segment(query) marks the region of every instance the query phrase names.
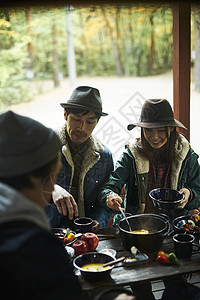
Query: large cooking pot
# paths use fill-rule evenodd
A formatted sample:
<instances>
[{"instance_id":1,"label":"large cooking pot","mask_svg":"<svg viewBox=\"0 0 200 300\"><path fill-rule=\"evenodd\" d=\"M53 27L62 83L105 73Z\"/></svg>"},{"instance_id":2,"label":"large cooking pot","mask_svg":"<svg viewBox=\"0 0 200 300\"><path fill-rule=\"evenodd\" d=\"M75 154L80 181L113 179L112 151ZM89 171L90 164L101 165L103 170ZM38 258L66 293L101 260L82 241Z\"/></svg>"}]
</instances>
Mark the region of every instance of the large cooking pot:
<instances>
[{"instance_id":1,"label":"large cooking pot","mask_svg":"<svg viewBox=\"0 0 200 300\"><path fill-rule=\"evenodd\" d=\"M166 236L169 232L170 227L168 221L159 217L154 214L140 214L132 216L127 218L130 224L132 231L137 230L145 229L150 232L146 234L142 234L130 232L128 225L125 219L122 219L119 224L120 234L123 245L125 249L129 251L132 246L134 246L144 253L153 253L159 251L162 246L164 236Z\"/></svg>"}]
</instances>

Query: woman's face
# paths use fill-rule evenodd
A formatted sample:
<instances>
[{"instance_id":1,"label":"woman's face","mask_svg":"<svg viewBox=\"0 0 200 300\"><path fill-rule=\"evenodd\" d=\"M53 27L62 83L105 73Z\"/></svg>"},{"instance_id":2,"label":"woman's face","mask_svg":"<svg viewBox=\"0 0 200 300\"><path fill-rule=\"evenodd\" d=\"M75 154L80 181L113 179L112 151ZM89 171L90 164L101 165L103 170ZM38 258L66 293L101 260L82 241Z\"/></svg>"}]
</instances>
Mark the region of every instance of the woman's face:
<instances>
[{"instance_id":1,"label":"woman's face","mask_svg":"<svg viewBox=\"0 0 200 300\"><path fill-rule=\"evenodd\" d=\"M161 128L155 128L151 129L147 128L143 128L144 136L145 138L152 148L156 149L160 149L161 148L167 143L168 139L168 128L164 127L159 127ZM171 128L170 131L171 133Z\"/></svg>"}]
</instances>

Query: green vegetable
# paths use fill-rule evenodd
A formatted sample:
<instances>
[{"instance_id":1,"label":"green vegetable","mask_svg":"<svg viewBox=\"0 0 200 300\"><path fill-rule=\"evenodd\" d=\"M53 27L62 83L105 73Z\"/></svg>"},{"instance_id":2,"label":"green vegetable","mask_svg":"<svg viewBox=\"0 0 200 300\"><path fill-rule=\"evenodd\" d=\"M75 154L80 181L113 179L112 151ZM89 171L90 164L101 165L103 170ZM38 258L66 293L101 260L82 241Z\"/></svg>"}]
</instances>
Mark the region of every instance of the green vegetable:
<instances>
[{"instance_id":1,"label":"green vegetable","mask_svg":"<svg viewBox=\"0 0 200 300\"><path fill-rule=\"evenodd\" d=\"M169 261L172 263L170 264L179 265L179 262L175 254L172 252L171 254L170 252L168 259L169 257Z\"/></svg>"}]
</instances>

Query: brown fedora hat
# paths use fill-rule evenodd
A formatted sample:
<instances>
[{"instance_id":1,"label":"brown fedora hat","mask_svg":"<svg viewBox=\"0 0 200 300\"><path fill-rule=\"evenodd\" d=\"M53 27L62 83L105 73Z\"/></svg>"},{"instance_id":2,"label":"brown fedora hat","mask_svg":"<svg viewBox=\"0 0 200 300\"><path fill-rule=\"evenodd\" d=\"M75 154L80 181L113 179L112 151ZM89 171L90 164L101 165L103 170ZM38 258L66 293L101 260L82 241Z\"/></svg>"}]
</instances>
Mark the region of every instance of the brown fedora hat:
<instances>
[{"instance_id":1,"label":"brown fedora hat","mask_svg":"<svg viewBox=\"0 0 200 300\"><path fill-rule=\"evenodd\" d=\"M142 108L142 109L139 122L127 125L127 129L130 130L137 126L144 128L156 128L170 126L183 128L187 130L187 129L182 123L178 121L174 118L174 114L171 107L170 103L165 99L148 99L150 100L146 100Z\"/></svg>"},{"instance_id":2,"label":"brown fedora hat","mask_svg":"<svg viewBox=\"0 0 200 300\"><path fill-rule=\"evenodd\" d=\"M71 96L67 102L68 103L60 103L60 105L64 108L72 108L83 109L88 111L92 111L101 114L101 116L106 116L109 114L102 112L102 103L100 94L98 89L92 87L86 86L80 86L75 89L74 90Z\"/></svg>"}]
</instances>

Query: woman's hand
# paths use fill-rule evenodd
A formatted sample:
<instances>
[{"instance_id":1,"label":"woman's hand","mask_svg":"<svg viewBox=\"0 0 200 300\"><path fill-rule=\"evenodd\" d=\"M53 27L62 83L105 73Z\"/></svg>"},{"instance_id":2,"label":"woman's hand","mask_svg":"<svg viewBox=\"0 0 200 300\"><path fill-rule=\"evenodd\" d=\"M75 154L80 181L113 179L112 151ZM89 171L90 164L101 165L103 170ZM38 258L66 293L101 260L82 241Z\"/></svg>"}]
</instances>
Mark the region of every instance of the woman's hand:
<instances>
[{"instance_id":1,"label":"woman's hand","mask_svg":"<svg viewBox=\"0 0 200 300\"><path fill-rule=\"evenodd\" d=\"M106 202L108 207L111 209L116 210L118 211L123 201L121 197L114 193L110 193L107 197L107 198ZM122 209L124 210L123 207Z\"/></svg>"},{"instance_id":2,"label":"woman's hand","mask_svg":"<svg viewBox=\"0 0 200 300\"><path fill-rule=\"evenodd\" d=\"M179 209L183 209L188 202L190 196L190 192L187 188L183 188L178 192L184 195L184 198L183 199L179 204L177 208Z\"/></svg>"}]
</instances>

